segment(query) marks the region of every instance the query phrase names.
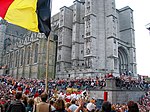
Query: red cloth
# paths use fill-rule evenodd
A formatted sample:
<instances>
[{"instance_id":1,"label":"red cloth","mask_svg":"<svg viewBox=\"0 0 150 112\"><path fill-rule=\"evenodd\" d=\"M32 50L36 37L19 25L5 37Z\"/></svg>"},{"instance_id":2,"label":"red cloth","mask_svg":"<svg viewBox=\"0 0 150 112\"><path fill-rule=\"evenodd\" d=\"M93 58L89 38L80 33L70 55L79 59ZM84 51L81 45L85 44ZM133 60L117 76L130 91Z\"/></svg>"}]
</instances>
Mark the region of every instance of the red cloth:
<instances>
[{"instance_id":1,"label":"red cloth","mask_svg":"<svg viewBox=\"0 0 150 112\"><path fill-rule=\"evenodd\" d=\"M107 74L108 75L104 78L112 78L113 77L112 73L111 73Z\"/></svg>"},{"instance_id":2,"label":"red cloth","mask_svg":"<svg viewBox=\"0 0 150 112\"><path fill-rule=\"evenodd\" d=\"M30 93L29 89L25 89L27 90L23 93L26 95L28 95Z\"/></svg>"},{"instance_id":3,"label":"red cloth","mask_svg":"<svg viewBox=\"0 0 150 112\"><path fill-rule=\"evenodd\" d=\"M83 91L79 91L75 93L80 94L83 93L81 92Z\"/></svg>"},{"instance_id":4,"label":"red cloth","mask_svg":"<svg viewBox=\"0 0 150 112\"><path fill-rule=\"evenodd\" d=\"M0 0L0 17L4 18L7 11L9 7L14 0Z\"/></svg>"},{"instance_id":5,"label":"red cloth","mask_svg":"<svg viewBox=\"0 0 150 112\"><path fill-rule=\"evenodd\" d=\"M5 101L1 101L0 104L4 105L6 102Z\"/></svg>"},{"instance_id":6,"label":"red cloth","mask_svg":"<svg viewBox=\"0 0 150 112\"><path fill-rule=\"evenodd\" d=\"M104 92L104 101L107 101L108 97L108 92Z\"/></svg>"},{"instance_id":7,"label":"red cloth","mask_svg":"<svg viewBox=\"0 0 150 112\"><path fill-rule=\"evenodd\" d=\"M65 100L66 102L70 102L72 100L67 98Z\"/></svg>"},{"instance_id":8,"label":"red cloth","mask_svg":"<svg viewBox=\"0 0 150 112\"><path fill-rule=\"evenodd\" d=\"M22 91L22 89L19 85L18 90L18 91Z\"/></svg>"}]
</instances>

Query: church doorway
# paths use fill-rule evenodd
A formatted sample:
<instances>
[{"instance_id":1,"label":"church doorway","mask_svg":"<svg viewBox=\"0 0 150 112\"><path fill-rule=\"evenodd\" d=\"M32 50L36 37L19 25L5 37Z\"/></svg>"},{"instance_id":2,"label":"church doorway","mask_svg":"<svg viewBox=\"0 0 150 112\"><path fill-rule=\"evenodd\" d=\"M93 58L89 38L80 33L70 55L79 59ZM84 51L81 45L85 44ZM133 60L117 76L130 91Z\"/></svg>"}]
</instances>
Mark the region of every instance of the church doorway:
<instances>
[{"instance_id":1,"label":"church doorway","mask_svg":"<svg viewBox=\"0 0 150 112\"><path fill-rule=\"evenodd\" d=\"M120 75L123 74L129 75L128 74L128 54L126 50L122 47L119 47L118 50L119 66L119 71Z\"/></svg>"}]
</instances>

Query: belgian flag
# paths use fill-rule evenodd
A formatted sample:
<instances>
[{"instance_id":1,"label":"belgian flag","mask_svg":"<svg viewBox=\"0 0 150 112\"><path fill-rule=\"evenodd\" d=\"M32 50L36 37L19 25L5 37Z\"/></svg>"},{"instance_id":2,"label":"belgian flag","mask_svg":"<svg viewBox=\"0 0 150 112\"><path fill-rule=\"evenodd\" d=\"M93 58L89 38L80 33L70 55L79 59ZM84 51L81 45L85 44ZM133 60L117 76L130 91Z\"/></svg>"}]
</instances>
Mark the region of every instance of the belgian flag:
<instances>
[{"instance_id":1,"label":"belgian flag","mask_svg":"<svg viewBox=\"0 0 150 112\"><path fill-rule=\"evenodd\" d=\"M51 0L0 0L0 17L11 23L22 27L32 31L37 32L46 33L44 34L48 37L51 30L51 21L50 23L51 15Z\"/></svg>"}]
</instances>

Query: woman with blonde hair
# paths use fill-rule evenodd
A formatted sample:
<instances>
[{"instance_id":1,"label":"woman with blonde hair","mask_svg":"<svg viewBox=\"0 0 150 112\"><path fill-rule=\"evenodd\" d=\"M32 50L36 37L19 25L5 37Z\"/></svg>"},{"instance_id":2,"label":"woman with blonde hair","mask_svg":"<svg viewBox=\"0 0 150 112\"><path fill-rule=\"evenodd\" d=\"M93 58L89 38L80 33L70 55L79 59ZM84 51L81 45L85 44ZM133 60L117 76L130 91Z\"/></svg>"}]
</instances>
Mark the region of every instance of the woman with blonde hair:
<instances>
[{"instance_id":1,"label":"woman with blonde hair","mask_svg":"<svg viewBox=\"0 0 150 112\"><path fill-rule=\"evenodd\" d=\"M33 112L36 112L36 105L41 102L41 98L40 97L36 97L35 99L34 97L34 103L33 108Z\"/></svg>"},{"instance_id":2,"label":"woman with blonde hair","mask_svg":"<svg viewBox=\"0 0 150 112\"><path fill-rule=\"evenodd\" d=\"M56 109L56 111L54 112L65 112L65 103L63 99L59 98L58 98L55 103L54 106Z\"/></svg>"}]
</instances>

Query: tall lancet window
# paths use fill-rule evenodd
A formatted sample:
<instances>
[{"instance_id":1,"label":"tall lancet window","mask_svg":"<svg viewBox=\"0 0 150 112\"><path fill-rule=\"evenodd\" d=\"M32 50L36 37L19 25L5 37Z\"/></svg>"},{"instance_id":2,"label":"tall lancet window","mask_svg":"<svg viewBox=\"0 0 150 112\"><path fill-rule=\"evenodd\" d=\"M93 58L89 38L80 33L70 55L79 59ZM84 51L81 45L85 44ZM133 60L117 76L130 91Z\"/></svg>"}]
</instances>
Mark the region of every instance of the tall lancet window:
<instances>
[{"instance_id":1,"label":"tall lancet window","mask_svg":"<svg viewBox=\"0 0 150 112\"><path fill-rule=\"evenodd\" d=\"M27 57L27 64L31 63L30 62L31 49L31 47L28 47L27 54L28 52Z\"/></svg>"},{"instance_id":2,"label":"tall lancet window","mask_svg":"<svg viewBox=\"0 0 150 112\"><path fill-rule=\"evenodd\" d=\"M19 62L19 54L17 50L16 54L15 63L15 67L17 67Z\"/></svg>"},{"instance_id":3,"label":"tall lancet window","mask_svg":"<svg viewBox=\"0 0 150 112\"><path fill-rule=\"evenodd\" d=\"M24 57L24 49L22 49L21 52L21 58L20 62L21 60L20 65L22 66L23 65Z\"/></svg>"},{"instance_id":4,"label":"tall lancet window","mask_svg":"<svg viewBox=\"0 0 150 112\"><path fill-rule=\"evenodd\" d=\"M34 63L37 63L38 59L38 44L35 44L35 48L34 55Z\"/></svg>"}]
</instances>

